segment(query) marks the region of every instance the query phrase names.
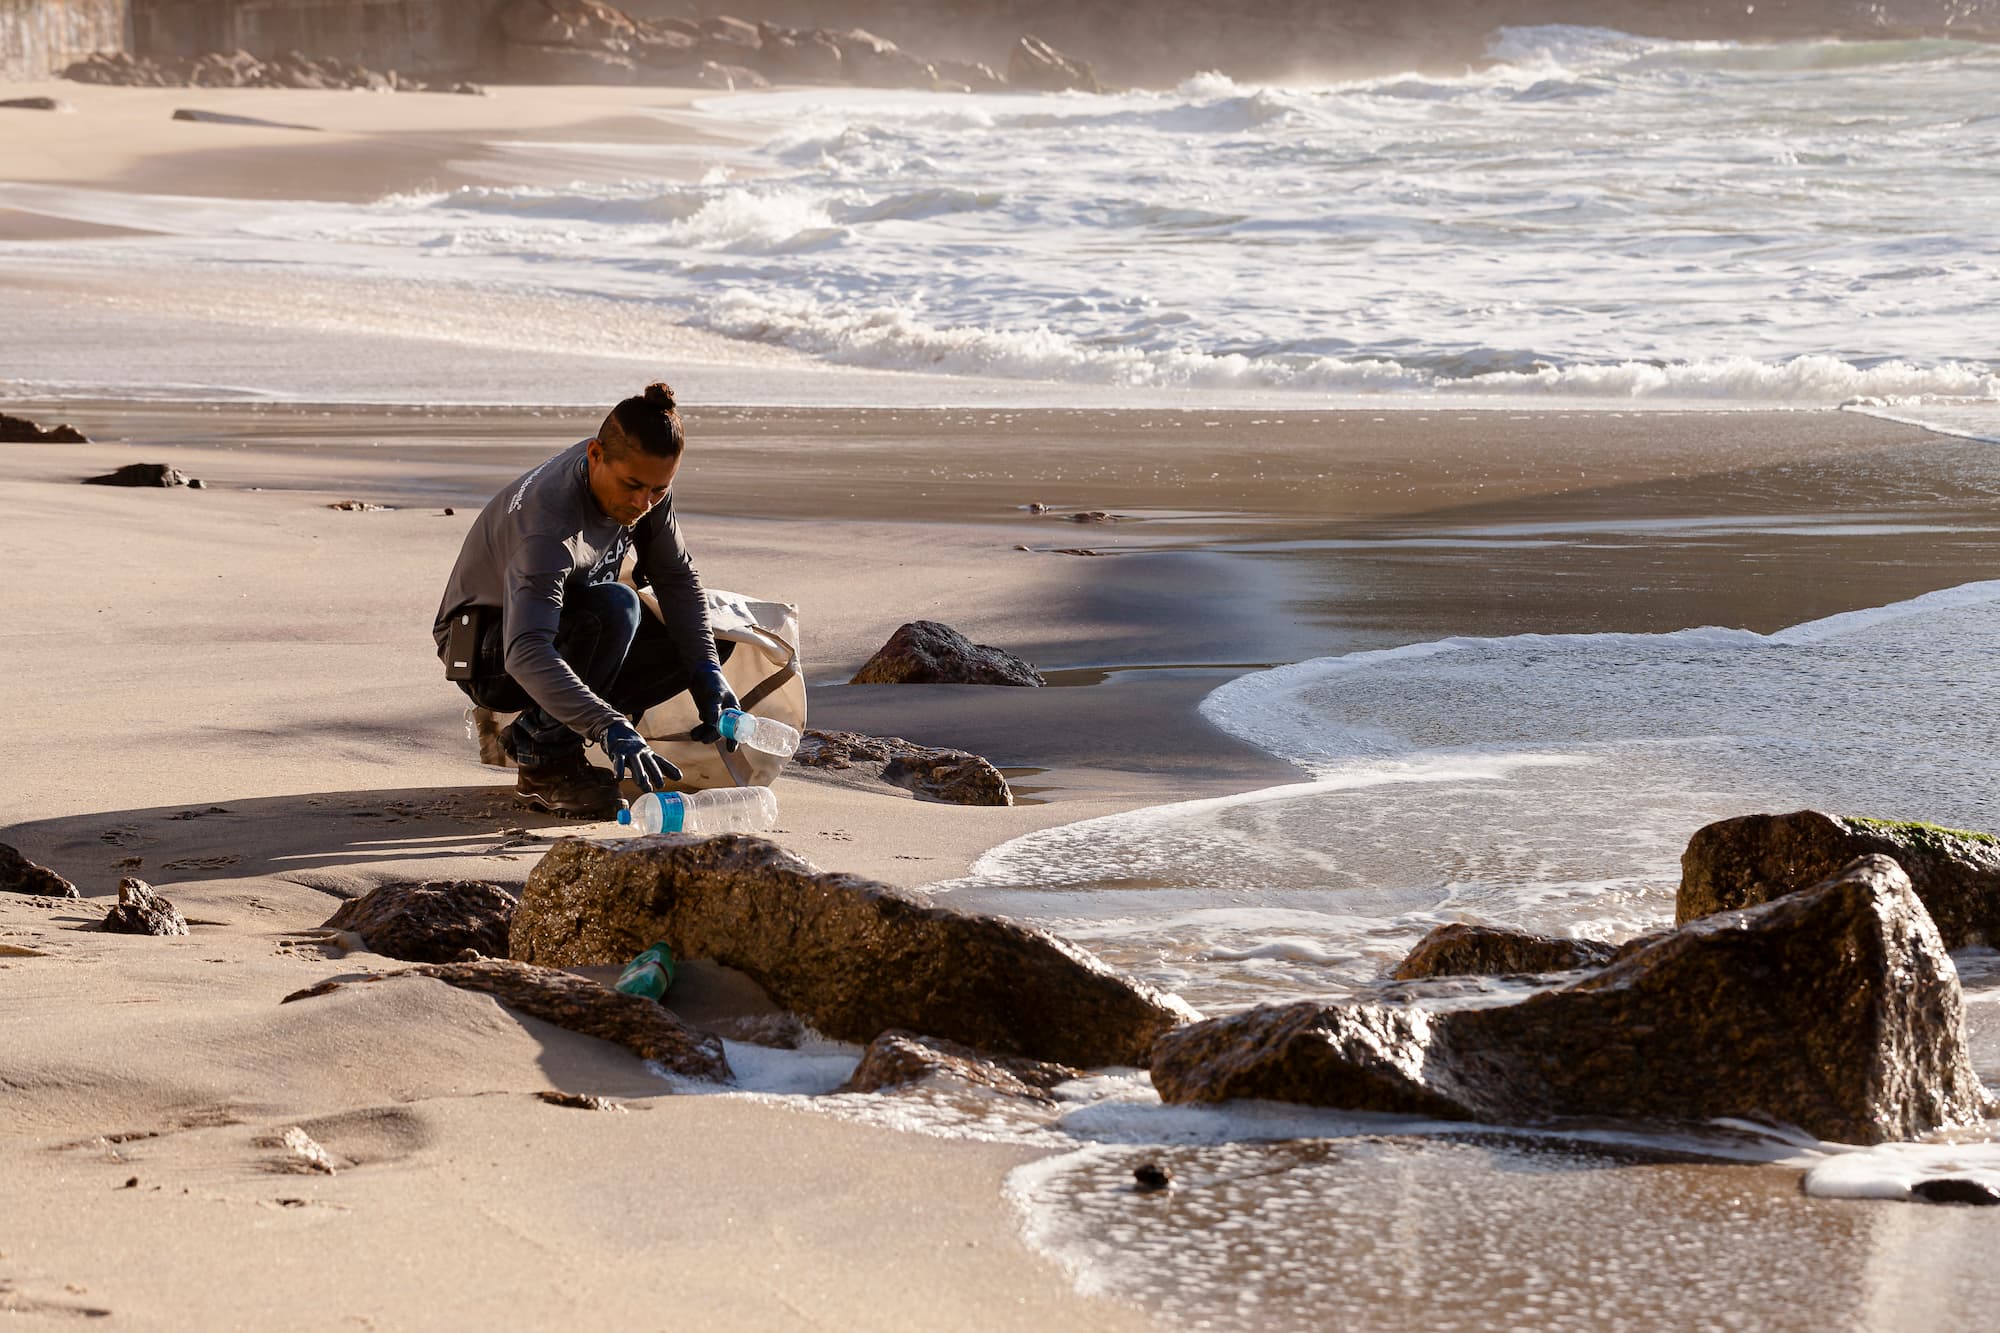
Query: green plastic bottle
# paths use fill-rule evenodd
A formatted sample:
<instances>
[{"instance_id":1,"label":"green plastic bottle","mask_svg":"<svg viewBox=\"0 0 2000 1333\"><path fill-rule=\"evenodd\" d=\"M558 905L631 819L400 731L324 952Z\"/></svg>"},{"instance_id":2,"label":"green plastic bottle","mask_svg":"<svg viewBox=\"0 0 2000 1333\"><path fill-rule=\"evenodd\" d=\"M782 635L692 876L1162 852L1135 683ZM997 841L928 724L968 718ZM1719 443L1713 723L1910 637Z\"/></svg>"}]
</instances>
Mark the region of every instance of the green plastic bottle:
<instances>
[{"instance_id":1,"label":"green plastic bottle","mask_svg":"<svg viewBox=\"0 0 2000 1333\"><path fill-rule=\"evenodd\" d=\"M671 987L674 976L674 962L670 948L665 942L660 942L641 952L628 963L614 986L617 991L661 1001Z\"/></svg>"}]
</instances>

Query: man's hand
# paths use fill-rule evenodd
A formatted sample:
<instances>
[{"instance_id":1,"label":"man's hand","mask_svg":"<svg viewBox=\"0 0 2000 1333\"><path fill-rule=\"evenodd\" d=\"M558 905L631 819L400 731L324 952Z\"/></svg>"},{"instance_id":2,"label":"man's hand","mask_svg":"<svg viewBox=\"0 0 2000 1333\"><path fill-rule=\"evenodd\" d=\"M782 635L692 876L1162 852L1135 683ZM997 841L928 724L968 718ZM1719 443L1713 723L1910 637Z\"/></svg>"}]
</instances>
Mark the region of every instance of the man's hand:
<instances>
[{"instance_id":1,"label":"man's hand","mask_svg":"<svg viewBox=\"0 0 2000 1333\"><path fill-rule=\"evenodd\" d=\"M628 775L642 790L653 791L662 788L667 782L681 779L682 773L677 767L651 750L647 742L631 724L621 720L611 724L605 732L601 744L612 761L614 777L622 778Z\"/></svg>"},{"instance_id":2,"label":"man's hand","mask_svg":"<svg viewBox=\"0 0 2000 1333\"><path fill-rule=\"evenodd\" d=\"M721 736L718 724L721 712L739 708L739 701L728 685L719 667L704 666L696 671L689 685L689 692L695 704L701 723L690 731L690 739L698 743L721 742L727 751L734 752L738 743Z\"/></svg>"}]
</instances>

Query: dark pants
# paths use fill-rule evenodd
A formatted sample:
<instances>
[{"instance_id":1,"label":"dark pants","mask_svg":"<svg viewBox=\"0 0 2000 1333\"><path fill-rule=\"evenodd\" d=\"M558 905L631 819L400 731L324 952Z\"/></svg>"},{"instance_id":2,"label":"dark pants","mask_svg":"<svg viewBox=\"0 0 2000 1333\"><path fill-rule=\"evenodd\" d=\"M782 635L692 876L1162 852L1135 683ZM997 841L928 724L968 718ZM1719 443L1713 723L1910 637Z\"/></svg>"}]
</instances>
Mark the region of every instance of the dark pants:
<instances>
[{"instance_id":1,"label":"dark pants","mask_svg":"<svg viewBox=\"0 0 2000 1333\"><path fill-rule=\"evenodd\" d=\"M644 613L637 592L622 583L595 584L566 597L554 643L555 649L589 689L631 719L688 688L693 672L657 618ZM508 737L517 762L523 767L539 767L583 748L584 738L536 704L521 685L505 672L501 618L495 614L481 641L476 678L459 685L476 704L497 712L519 712ZM719 656L725 662L734 644L724 639L716 644Z\"/></svg>"}]
</instances>

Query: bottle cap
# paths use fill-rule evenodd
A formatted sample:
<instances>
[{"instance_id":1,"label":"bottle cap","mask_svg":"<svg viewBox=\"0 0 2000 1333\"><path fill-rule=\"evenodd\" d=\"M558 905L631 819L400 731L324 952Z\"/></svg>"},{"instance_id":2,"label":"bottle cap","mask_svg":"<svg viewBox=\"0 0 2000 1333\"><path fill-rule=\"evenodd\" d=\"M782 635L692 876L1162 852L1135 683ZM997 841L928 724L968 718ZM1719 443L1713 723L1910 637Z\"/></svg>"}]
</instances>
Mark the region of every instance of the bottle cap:
<instances>
[{"instance_id":1,"label":"bottle cap","mask_svg":"<svg viewBox=\"0 0 2000 1333\"><path fill-rule=\"evenodd\" d=\"M630 825L632 821L632 816L629 802L620 799L616 815L616 822L622 825Z\"/></svg>"}]
</instances>

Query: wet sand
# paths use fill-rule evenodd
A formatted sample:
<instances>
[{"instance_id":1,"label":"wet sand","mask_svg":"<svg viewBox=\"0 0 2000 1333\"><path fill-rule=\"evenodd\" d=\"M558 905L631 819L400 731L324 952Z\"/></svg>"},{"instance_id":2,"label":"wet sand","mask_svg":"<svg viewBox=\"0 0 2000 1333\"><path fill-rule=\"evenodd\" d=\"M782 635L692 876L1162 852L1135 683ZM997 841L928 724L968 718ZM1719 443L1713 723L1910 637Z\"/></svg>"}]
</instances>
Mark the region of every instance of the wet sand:
<instances>
[{"instance_id":1,"label":"wet sand","mask_svg":"<svg viewBox=\"0 0 2000 1333\"><path fill-rule=\"evenodd\" d=\"M1216 1313L1172 1280L1086 1299L1020 1237L1000 1183L1038 1149L923 1138L751 1101L673 1096L623 1054L437 985L280 1008L283 993L376 964L297 940L345 895L393 878L467 876L519 884L549 839L580 828L514 808L504 774L480 768L426 637L440 582L476 506L504 481L591 428L577 412L42 403L11 405L41 420L69 419L102 443L0 446L0 550L10 571L0 666L22 726L0 737L0 838L75 879L100 909L121 873L147 876L201 924L183 941L80 932L92 911L0 899L0 943L34 952L1 959L0 1214L38 1219L0 1244L1 1301L38 1309L109 1308L138 1327L267 1320L282 1311L455 1325L474 1318L621 1319L671 1304L735 1326L1116 1327ZM1990 451L1848 414L1216 413L694 409L679 506L708 583L799 604L814 723L967 747L1012 770L1032 804L966 811L797 774L781 782L782 843L821 865L914 886L954 877L983 849L1031 829L1144 804L1285 782L1293 770L1208 726L1193 710L1208 689L1249 666L1451 634L1582 628L1665 629L1706 619L1764 629L1992 575L2000 562ZM1688 1326L1718 1314L1716 1291L1683 1288L1597 1244L1598 1214L1615 1199L1722 1265L1741 1252L1710 1214L1747 1168L1686 1166L1657 1190L1660 1168L1600 1164L1578 1177L1609 1192L1519 1216L1482 1214L1481 1187L1532 1178L1495 1158L1451 1194L1358 1184L1383 1225L1480 1298L1440 1304L1436 1283L1377 1275L1332 1306L1382 1327L1469 1326L1544 1309L1521 1294L1552 1282L1593 1310ZM1799 1200L1791 1173L1750 1175L1791 1251L1894 1269L1893 1253L1962 1242L1955 1213ZM898 623L922 616L1027 655L1060 682L1045 690L841 685ZM1883 1306L1886 1278L1831 1288L1813 1326L1897 1326L1929 1300ZM352 1164L331 1178L278 1175L256 1139L299 1122ZM127 461L168 462L208 481L204 491L124 491L75 484ZM1798 1292L1783 1285L1728 1294L1729 1314L1793 1328ZM530 1100L542 1086L625 1097L635 1113L592 1117ZM1542 1266L1555 1253L1597 1256L1616 1300ZM1314 1261L1395 1267L1398 1253L1324 1251ZM1124 1207L1112 1172L1078 1208ZM324 508L349 497L394 507L366 514ZM1320 1249L1351 1233L1327 1220Z\"/></svg>"}]
</instances>

